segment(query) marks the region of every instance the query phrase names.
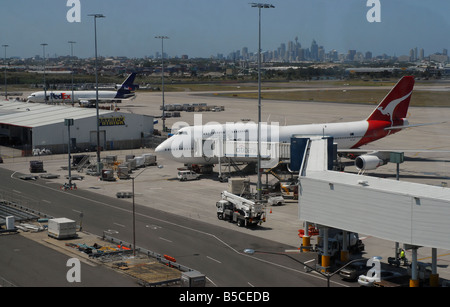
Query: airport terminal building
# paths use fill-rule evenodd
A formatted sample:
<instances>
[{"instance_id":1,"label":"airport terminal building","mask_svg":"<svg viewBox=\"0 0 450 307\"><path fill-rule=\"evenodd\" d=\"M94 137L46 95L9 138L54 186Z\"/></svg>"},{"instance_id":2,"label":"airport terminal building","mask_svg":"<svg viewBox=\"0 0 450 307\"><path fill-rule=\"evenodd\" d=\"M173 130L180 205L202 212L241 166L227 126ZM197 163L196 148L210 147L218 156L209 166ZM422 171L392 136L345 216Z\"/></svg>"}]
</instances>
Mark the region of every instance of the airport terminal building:
<instances>
[{"instance_id":1,"label":"airport terminal building","mask_svg":"<svg viewBox=\"0 0 450 307\"><path fill-rule=\"evenodd\" d=\"M70 128L70 143L72 152L95 151L97 143L97 132L96 109L57 105L18 102L14 101L0 101L0 145L13 147L22 149L24 155L30 155L35 150L49 149L53 154L68 152L69 136L68 128L65 124L65 119L73 119L73 124ZM100 147L105 150L113 150L128 149L144 147L153 134L153 124L154 118L150 116L105 110L99 110Z\"/></svg>"}]
</instances>

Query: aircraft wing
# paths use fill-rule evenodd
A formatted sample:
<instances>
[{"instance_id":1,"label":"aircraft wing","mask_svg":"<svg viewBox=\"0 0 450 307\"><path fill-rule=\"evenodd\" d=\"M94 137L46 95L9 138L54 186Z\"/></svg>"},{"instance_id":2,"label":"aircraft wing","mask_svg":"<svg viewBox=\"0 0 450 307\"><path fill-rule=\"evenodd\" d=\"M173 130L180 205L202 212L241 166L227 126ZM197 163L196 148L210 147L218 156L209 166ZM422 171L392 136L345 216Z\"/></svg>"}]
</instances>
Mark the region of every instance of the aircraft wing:
<instances>
[{"instance_id":1,"label":"aircraft wing","mask_svg":"<svg viewBox=\"0 0 450 307\"><path fill-rule=\"evenodd\" d=\"M387 127L383 130L394 130L410 128L415 127L431 125L441 124L448 123L448 121L442 121L444 122L439 122L429 123L419 124L407 125L401 126Z\"/></svg>"},{"instance_id":2,"label":"aircraft wing","mask_svg":"<svg viewBox=\"0 0 450 307\"><path fill-rule=\"evenodd\" d=\"M347 155L352 155L352 154L356 157L360 155L369 154L384 153L389 155L392 151L393 152L399 153L399 152L411 154L414 153L414 154L423 153L449 153L450 155L450 150L427 149L361 149L357 148L359 149L338 149L338 153L340 154Z\"/></svg>"},{"instance_id":3,"label":"aircraft wing","mask_svg":"<svg viewBox=\"0 0 450 307\"><path fill-rule=\"evenodd\" d=\"M116 101L128 100L132 100L136 98L135 96L130 96L132 97L120 98L103 98L99 97L98 100L98 101L102 103ZM91 103L96 103L96 98L91 98L91 97L89 98L81 98L79 99L80 103L84 104Z\"/></svg>"}]
</instances>

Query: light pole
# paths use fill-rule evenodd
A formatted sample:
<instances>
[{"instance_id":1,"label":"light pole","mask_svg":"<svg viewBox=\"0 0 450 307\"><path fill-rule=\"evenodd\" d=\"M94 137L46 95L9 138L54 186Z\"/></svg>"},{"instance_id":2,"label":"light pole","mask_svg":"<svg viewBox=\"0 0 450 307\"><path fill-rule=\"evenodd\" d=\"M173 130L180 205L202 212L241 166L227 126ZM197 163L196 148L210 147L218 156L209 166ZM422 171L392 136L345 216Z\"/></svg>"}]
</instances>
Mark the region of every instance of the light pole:
<instances>
[{"instance_id":1,"label":"light pole","mask_svg":"<svg viewBox=\"0 0 450 307\"><path fill-rule=\"evenodd\" d=\"M73 188L72 187L71 166L71 145L70 126L74 126L74 120L72 119L65 119L64 121L66 126L68 127L68 171L69 189Z\"/></svg>"},{"instance_id":2,"label":"light pole","mask_svg":"<svg viewBox=\"0 0 450 307\"><path fill-rule=\"evenodd\" d=\"M140 172L140 173L133 177L131 177L132 181L132 202L133 220L133 242L133 256L137 255L136 254L136 244L135 225L135 187L134 182L135 178L136 178L143 173L146 169L145 169Z\"/></svg>"},{"instance_id":3,"label":"light pole","mask_svg":"<svg viewBox=\"0 0 450 307\"><path fill-rule=\"evenodd\" d=\"M6 48L10 46L8 45L4 44L6 45L1 45L5 48L4 57L4 61L5 77L5 100L8 100L7 95L7 69L6 52Z\"/></svg>"},{"instance_id":4,"label":"light pole","mask_svg":"<svg viewBox=\"0 0 450 307\"><path fill-rule=\"evenodd\" d=\"M74 106L74 80L73 73L74 75L73 66L73 44L77 43L74 41L68 41L69 44L71 44L71 62L72 66L71 70L72 80L71 79L72 83L72 106Z\"/></svg>"},{"instance_id":5,"label":"light pole","mask_svg":"<svg viewBox=\"0 0 450 307\"><path fill-rule=\"evenodd\" d=\"M43 46L43 66L44 82L44 96L45 96L44 100L46 103L48 99L47 96L46 79L45 60L45 47L49 44L45 43L42 43L41 46Z\"/></svg>"},{"instance_id":6,"label":"light pole","mask_svg":"<svg viewBox=\"0 0 450 307\"><path fill-rule=\"evenodd\" d=\"M100 140L99 121L99 116L98 95L98 69L97 64L98 60L97 55L97 29L96 22L97 18L105 18L105 16L101 14L91 14L87 16L95 17L94 18L94 22L95 44L95 69L96 91L96 116L97 138L97 173L100 174Z\"/></svg>"},{"instance_id":7,"label":"light pole","mask_svg":"<svg viewBox=\"0 0 450 307\"><path fill-rule=\"evenodd\" d=\"M258 8L259 14L259 25L258 30L259 28L258 42L259 40L258 47L258 120L257 143L257 169L258 167L257 174L258 178L257 179L257 200L261 202L261 143L261 139L260 141L261 135L261 8L276 8L272 4L256 3L251 3L251 6Z\"/></svg>"},{"instance_id":8,"label":"light pole","mask_svg":"<svg viewBox=\"0 0 450 307\"><path fill-rule=\"evenodd\" d=\"M132 206L133 218L132 222L133 232L133 256L135 256L136 251L136 247L135 228L135 188L134 183L135 177L131 177L132 181Z\"/></svg>"},{"instance_id":9,"label":"light pole","mask_svg":"<svg viewBox=\"0 0 450 307\"><path fill-rule=\"evenodd\" d=\"M162 53L161 58L162 56L162 108L163 114L162 112L163 127L163 131L164 133L166 129L165 126L165 108L164 89L164 39L169 39L169 37L165 36L155 36L155 38L160 39L161 39Z\"/></svg>"}]
</instances>

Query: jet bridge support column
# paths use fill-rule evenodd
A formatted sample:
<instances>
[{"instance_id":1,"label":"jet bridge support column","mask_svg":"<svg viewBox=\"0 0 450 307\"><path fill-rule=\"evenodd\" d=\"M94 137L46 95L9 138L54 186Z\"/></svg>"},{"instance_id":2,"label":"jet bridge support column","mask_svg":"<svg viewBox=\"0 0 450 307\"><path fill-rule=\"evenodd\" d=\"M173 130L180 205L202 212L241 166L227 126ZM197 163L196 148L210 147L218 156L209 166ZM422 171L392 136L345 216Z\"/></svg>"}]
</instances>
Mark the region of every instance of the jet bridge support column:
<instances>
[{"instance_id":1,"label":"jet bridge support column","mask_svg":"<svg viewBox=\"0 0 450 307\"><path fill-rule=\"evenodd\" d=\"M310 250L310 240L309 227L309 223L305 221L304 234L302 238L302 246L305 248L301 251L306 252Z\"/></svg>"},{"instance_id":2,"label":"jet bridge support column","mask_svg":"<svg viewBox=\"0 0 450 307\"><path fill-rule=\"evenodd\" d=\"M348 233L347 231L343 231L343 242L342 249L340 255L340 260L343 262L347 262L349 259L348 242Z\"/></svg>"},{"instance_id":3,"label":"jet bridge support column","mask_svg":"<svg viewBox=\"0 0 450 307\"><path fill-rule=\"evenodd\" d=\"M324 227L323 230L323 252L322 257L321 264L323 268L323 271L325 271L330 267L330 263L329 244L329 232L327 227Z\"/></svg>"},{"instance_id":4,"label":"jet bridge support column","mask_svg":"<svg viewBox=\"0 0 450 307\"><path fill-rule=\"evenodd\" d=\"M419 282L417 266L417 247L413 247L412 250L412 255L411 272L410 287L419 287Z\"/></svg>"},{"instance_id":5,"label":"jet bridge support column","mask_svg":"<svg viewBox=\"0 0 450 307\"><path fill-rule=\"evenodd\" d=\"M429 282L431 287L438 287L439 285L439 274L437 274L437 250L436 248L432 248L432 273L430 274L430 278Z\"/></svg>"}]
</instances>

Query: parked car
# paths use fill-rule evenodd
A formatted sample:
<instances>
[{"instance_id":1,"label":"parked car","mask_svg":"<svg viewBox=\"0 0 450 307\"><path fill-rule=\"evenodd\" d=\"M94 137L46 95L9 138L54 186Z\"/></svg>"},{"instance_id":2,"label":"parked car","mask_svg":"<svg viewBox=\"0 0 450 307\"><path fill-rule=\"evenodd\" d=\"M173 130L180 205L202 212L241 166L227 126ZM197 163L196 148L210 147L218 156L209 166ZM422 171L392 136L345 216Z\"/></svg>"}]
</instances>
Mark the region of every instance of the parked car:
<instances>
[{"instance_id":1,"label":"parked car","mask_svg":"<svg viewBox=\"0 0 450 307\"><path fill-rule=\"evenodd\" d=\"M377 282L376 277L373 277L365 275L360 275L358 278L358 282L361 286L372 287L374 283L376 280ZM384 280L388 281L391 279L402 276L403 275L397 272L387 271L382 270L380 273L381 275L380 280Z\"/></svg>"},{"instance_id":2,"label":"parked car","mask_svg":"<svg viewBox=\"0 0 450 307\"><path fill-rule=\"evenodd\" d=\"M359 261L350 264L341 270L339 273L342 279L353 281L356 281L360 275L365 275L370 268L367 265L367 261Z\"/></svg>"},{"instance_id":3,"label":"parked car","mask_svg":"<svg viewBox=\"0 0 450 307\"><path fill-rule=\"evenodd\" d=\"M178 173L177 178L181 181L191 180L195 180L199 179L200 175L197 173L193 171L189 170L179 170Z\"/></svg>"}]
</instances>

